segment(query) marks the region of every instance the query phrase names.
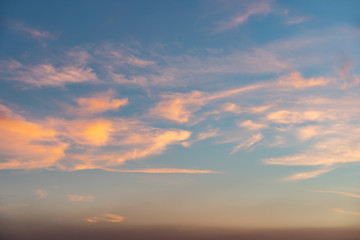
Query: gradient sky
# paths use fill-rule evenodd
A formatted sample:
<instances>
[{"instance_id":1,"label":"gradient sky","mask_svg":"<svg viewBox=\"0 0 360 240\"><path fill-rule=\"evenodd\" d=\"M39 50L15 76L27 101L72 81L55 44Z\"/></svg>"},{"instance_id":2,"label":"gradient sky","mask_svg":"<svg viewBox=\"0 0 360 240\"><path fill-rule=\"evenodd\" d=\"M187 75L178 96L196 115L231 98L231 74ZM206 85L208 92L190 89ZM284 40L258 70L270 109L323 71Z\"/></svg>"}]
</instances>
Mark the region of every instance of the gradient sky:
<instances>
[{"instance_id":1,"label":"gradient sky","mask_svg":"<svg viewBox=\"0 0 360 240\"><path fill-rule=\"evenodd\" d=\"M57 224L127 226L179 225L209 227L252 228L359 227L360 218L360 1L111 1L5 1L0 2L0 215L2 222L44 222Z\"/></svg>"}]
</instances>

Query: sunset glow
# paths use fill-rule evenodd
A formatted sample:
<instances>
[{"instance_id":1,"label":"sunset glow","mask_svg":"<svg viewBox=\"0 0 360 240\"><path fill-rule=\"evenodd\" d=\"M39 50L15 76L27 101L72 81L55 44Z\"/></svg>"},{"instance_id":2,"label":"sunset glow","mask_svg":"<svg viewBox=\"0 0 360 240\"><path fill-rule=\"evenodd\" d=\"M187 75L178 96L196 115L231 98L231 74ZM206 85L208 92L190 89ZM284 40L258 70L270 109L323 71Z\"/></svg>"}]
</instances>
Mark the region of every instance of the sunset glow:
<instances>
[{"instance_id":1,"label":"sunset glow","mask_svg":"<svg viewBox=\"0 0 360 240\"><path fill-rule=\"evenodd\" d=\"M299 1L281 0L201 0L43 1L3 0L0 4L0 239L293 239L355 239L360 225L360 1L310 0Z\"/></svg>"}]
</instances>

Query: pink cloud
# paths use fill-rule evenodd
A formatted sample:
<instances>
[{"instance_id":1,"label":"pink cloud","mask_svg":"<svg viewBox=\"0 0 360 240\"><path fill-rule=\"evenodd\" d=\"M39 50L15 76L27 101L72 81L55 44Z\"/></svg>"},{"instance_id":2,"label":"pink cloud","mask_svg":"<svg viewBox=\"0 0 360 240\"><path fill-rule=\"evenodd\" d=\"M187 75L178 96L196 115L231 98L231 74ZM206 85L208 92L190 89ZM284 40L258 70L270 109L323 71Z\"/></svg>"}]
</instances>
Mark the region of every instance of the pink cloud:
<instances>
[{"instance_id":1,"label":"pink cloud","mask_svg":"<svg viewBox=\"0 0 360 240\"><path fill-rule=\"evenodd\" d=\"M299 72L293 72L289 75L280 77L278 81L279 85L288 86L297 88L301 89L310 87L323 86L328 84L331 80L323 77L304 79Z\"/></svg>"},{"instance_id":2,"label":"pink cloud","mask_svg":"<svg viewBox=\"0 0 360 240\"><path fill-rule=\"evenodd\" d=\"M220 32L232 29L239 26L240 25L244 24L251 16L256 15L265 15L272 11L271 5L271 1L259 1L255 2L252 2L254 3L245 7L247 8L244 12L240 13L236 16L228 20L224 20L218 23L216 29L216 31Z\"/></svg>"},{"instance_id":3,"label":"pink cloud","mask_svg":"<svg viewBox=\"0 0 360 240\"><path fill-rule=\"evenodd\" d=\"M91 68L87 67L79 66L68 66L57 68L49 64L43 64L32 66L25 66L19 63L16 68L8 69L10 70L8 79L23 82L37 87L48 86L62 86L66 84L73 83L89 82L93 82L97 81L97 77Z\"/></svg>"}]
</instances>

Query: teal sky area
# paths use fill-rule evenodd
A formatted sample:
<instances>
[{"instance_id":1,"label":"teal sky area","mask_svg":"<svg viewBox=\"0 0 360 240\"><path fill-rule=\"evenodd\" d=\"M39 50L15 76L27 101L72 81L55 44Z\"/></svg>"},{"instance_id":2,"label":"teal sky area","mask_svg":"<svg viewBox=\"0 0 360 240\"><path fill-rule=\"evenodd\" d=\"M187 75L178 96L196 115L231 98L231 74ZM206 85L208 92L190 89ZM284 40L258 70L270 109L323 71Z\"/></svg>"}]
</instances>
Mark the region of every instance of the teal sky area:
<instances>
[{"instance_id":1,"label":"teal sky area","mask_svg":"<svg viewBox=\"0 0 360 240\"><path fill-rule=\"evenodd\" d=\"M94 1L5 1L0 2L0 220L4 223L60 224L87 227L105 226L111 228L145 226L179 226L253 229L258 228L356 228L360 226L360 21L360 1Z\"/></svg>"}]
</instances>

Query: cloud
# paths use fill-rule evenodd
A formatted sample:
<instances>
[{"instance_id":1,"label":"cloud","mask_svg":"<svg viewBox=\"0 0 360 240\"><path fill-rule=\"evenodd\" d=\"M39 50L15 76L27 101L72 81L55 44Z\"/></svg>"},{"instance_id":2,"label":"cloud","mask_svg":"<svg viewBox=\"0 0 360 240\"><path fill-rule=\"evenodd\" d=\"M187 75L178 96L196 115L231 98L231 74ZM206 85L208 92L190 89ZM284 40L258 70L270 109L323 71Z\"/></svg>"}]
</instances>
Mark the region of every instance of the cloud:
<instances>
[{"instance_id":1,"label":"cloud","mask_svg":"<svg viewBox=\"0 0 360 240\"><path fill-rule=\"evenodd\" d=\"M46 198L48 195L47 191L44 189L37 189L36 192L37 198L40 199Z\"/></svg>"},{"instance_id":2,"label":"cloud","mask_svg":"<svg viewBox=\"0 0 360 240\"><path fill-rule=\"evenodd\" d=\"M278 84L280 85L293 87L301 89L311 87L322 86L327 85L330 81L330 79L327 79L323 77L304 79L299 72L293 72L289 75L280 77L278 80Z\"/></svg>"},{"instance_id":3,"label":"cloud","mask_svg":"<svg viewBox=\"0 0 360 240\"><path fill-rule=\"evenodd\" d=\"M263 139L263 135L260 133L253 135L245 141L241 143L234 147L231 153L229 154L232 154L241 150L248 149Z\"/></svg>"},{"instance_id":4,"label":"cloud","mask_svg":"<svg viewBox=\"0 0 360 240\"><path fill-rule=\"evenodd\" d=\"M164 100L157 104L155 108L150 111L152 115L158 116L180 123L185 123L189 121L192 116L192 113L200 109L204 105L206 104L206 100L203 96L203 93L198 91L194 91L186 94L177 93L173 94L168 94L161 96Z\"/></svg>"},{"instance_id":5,"label":"cloud","mask_svg":"<svg viewBox=\"0 0 360 240\"><path fill-rule=\"evenodd\" d=\"M360 142L357 135L359 131L357 130L351 130L354 132L336 138L326 137L320 140L304 153L291 156L287 156L278 158L273 158L265 159L264 162L268 164L277 165L300 166L332 166L341 164L352 163L360 162L360 152L359 148L360 146Z\"/></svg>"},{"instance_id":6,"label":"cloud","mask_svg":"<svg viewBox=\"0 0 360 240\"><path fill-rule=\"evenodd\" d=\"M22 22L14 21L7 20L6 22L8 27L20 33L24 33L30 36L34 39L38 40L43 46L46 46L45 40L54 39L56 39L55 35L54 35L48 31L42 31L29 26Z\"/></svg>"},{"instance_id":7,"label":"cloud","mask_svg":"<svg viewBox=\"0 0 360 240\"><path fill-rule=\"evenodd\" d=\"M261 15L259 14L265 15L272 11L271 5L271 1L257 1L252 4L253 5L248 5L246 8L245 12L240 13L236 16L228 20L224 20L218 23L216 29L217 32L221 32L232 29L241 25L245 23L251 16L256 15Z\"/></svg>"},{"instance_id":8,"label":"cloud","mask_svg":"<svg viewBox=\"0 0 360 240\"><path fill-rule=\"evenodd\" d=\"M168 145L178 144L188 139L191 135L190 131L175 129L162 129L151 127L140 121L132 119L112 118L108 119L102 118L94 118L69 120L57 118L49 118L39 123L29 122L5 106L0 104L0 145L1 155L4 160L0 164L0 169L23 169L46 168L56 168L60 170L74 170L100 168L122 164L126 161L140 159L153 155L160 154L167 149Z\"/></svg>"},{"instance_id":9,"label":"cloud","mask_svg":"<svg viewBox=\"0 0 360 240\"><path fill-rule=\"evenodd\" d=\"M326 119L331 119L330 115L320 111L309 111L299 112L284 110L280 110L278 111L269 113L267 116L267 119L277 123L287 124L294 123L302 123L308 121L323 121Z\"/></svg>"},{"instance_id":10,"label":"cloud","mask_svg":"<svg viewBox=\"0 0 360 240\"><path fill-rule=\"evenodd\" d=\"M199 110L205 105L211 101L228 98L239 94L248 92L253 91L264 88L270 84L264 83L260 84L255 84L243 87L210 93L202 92L198 91L194 91L187 93L170 93L161 95L162 99L150 112L150 115L161 117L166 119L180 123L186 123L192 120L194 113ZM232 105L234 111L236 107Z\"/></svg>"},{"instance_id":11,"label":"cloud","mask_svg":"<svg viewBox=\"0 0 360 240\"><path fill-rule=\"evenodd\" d=\"M63 126L64 129L62 134L70 138L79 144L101 146L106 145L113 131L114 131L113 126L113 122L105 119L91 119L89 120L81 120L65 121L57 120L58 124Z\"/></svg>"},{"instance_id":12,"label":"cloud","mask_svg":"<svg viewBox=\"0 0 360 240\"><path fill-rule=\"evenodd\" d=\"M105 112L111 110L117 110L119 107L124 106L128 104L128 99L126 98L120 99L116 99L114 98L115 92L116 91L110 90L106 92L101 92L93 95L92 97L88 97L78 98L75 100L77 103L78 107L68 107L68 112L72 114L83 116L96 114Z\"/></svg>"},{"instance_id":13,"label":"cloud","mask_svg":"<svg viewBox=\"0 0 360 240\"><path fill-rule=\"evenodd\" d=\"M247 120L245 121L244 121L240 123L238 123L238 126L246 128L250 130L258 130L264 128L265 128L268 126L265 124L256 123L251 120Z\"/></svg>"},{"instance_id":14,"label":"cloud","mask_svg":"<svg viewBox=\"0 0 360 240\"><path fill-rule=\"evenodd\" d=\"M199 141L214 137L218 135L218 133L219 129L212 129L206 132L203 132L199 133L197 137L197 141Z\"/></svg>"},{"instance_id":15,"label":"cloud","mask_svg":"<svg viewBox=\"0 0 360 240\"><path fill-rule=\"evenodd\" d=\"M50 64L42 64L31 66L25 66L22 64L13 60L14 61L9 62L14 66L7 71L6 79L18 81L38 87L49 86L57 87L62 86L66 84L73 83L93 82L97 81L97 77L92 68L81 66L65 66L57 68Z\"/></svg>"},{"instance_id":16,"label":"cloud","mask_svg":"<svg viewBox=\"0 0 360 240\"><path fill-rule=\"evenodd\" d=\"M283 180L284 181L288 181L303 180L317 177L322 174L332 171L334 169L321 169L319 170L318 170L307 172L298 173L288 177Z\"/></svg>"},{"instance_id":17,"label":"cloud","mask_svg":"<svg viewBox=\"0 0 360 240\"><path fill-rule=\"evenodd\" d=\"M90 223L107 222L117 223L122 222L125 220L125 217L114 214L102 214L102 215L89 218L86 219L86 221Z\"/></svg>"},{"instance_id":18,"label":"cloud","mask_svg":"<svg viewBox=\"0 0 360 240\"><path fill-rule=\"evenodd\" d=\"M347 192L336 191L328 190L318 190L314 192L325 193L332 193L345 196L356 198L360 198L360 194L356 194Z\"/></svg>"},{"instance_id":19,"label":"cloud","mask_svg":"<svg viewBox=\"0 0 360 240\"><path fill-rule=\"evenodd\" d=\"M239 106L233 103L229 103L231 102L227 103L226 103L222 105L222 111L227 112L231 112L236 114L240 114L242 112Z\"/></svg>"},{"instance_id":20,"label":"cloud","mask_svg":"<svg viewBox=\"0 0 360 240\"><path fill-rule=\"evenodd\" d=\"M298 137L302 140L307 140L316 136L321 133L319 132L323 130L322 129L320 126L313 125L309 125L309 126L302 127L298 129Z\"/></svg>"},{"instance_id":21,"label":"cloud","mask_svg":"<svg viewBox=\"0 0 360 240\"><path fill-rule=\"evenodd\" d=\"M40 124L28 121L13 112L8 108L3 105L0 105L0 153L4 160L0 164L0 169L22 169L43 168L47 168L53 165L58 160L65 156L65 150L69 145L58 140L57 135L57 131L49 127L43 126Z\"/></svg>"},{"instance_id":22,"label":"cloud","mask_svg":"<svg viewBox=\"0 0 360 240\"><path fill-rule=\"evenodd\" d=\"M155 174L170 173L176 173L195 174L211 174L218 173L220 172L210 170L206 170L190 169L169 168L161 168L143 169L139 169L125 170L115 169L103 168L103 170L104 170L112 172L133 173L151 173Z\"/></svg>"},{"instance_id":23,"label":"cloud","mask_svg":"<svg viewBox=\"0 0 360 240\"><path fill-rule=\"evenodd\" d=\"M131 55L127 57L125 61L129 64L132 65L134 65L140 67L146 67L152 65L156 64L155 63L154 61L146 60L141 59L136 57L132 55Z\"/></svg>"},{"instance_id":24,"label":"cloud","mask_svg":"<svg viewBox=\"0 0 360 240\"><path fill-rule=\"evenodd\" d=\"M360 212L351 211L347 211L340 208L333 208L332 210L339 213L351 215L358 216L360 216Z\"/></svg>"},{"instance_id":25,"label":"cloud","mask_svg":"<svg viewBox=\"0 0 360 240\"><path fill-rule=\"evenodd\" d=\"M342 89L344 89L357 86L360 85L360 76L356 75L354 75L352 79L349 81L344 82L342 86Z\"/></svg>"},{"instance_id":26,"label":"cloud","mask_svg":"<svg viewBox=\"0 0 360 240\"><path fill-rule=\"evenodd\" d=\"M148 129L138 130L129 129L116 133L121 137L113 140L107 145L114 147L115 151L110 149L105 153L99 153L92 151L77 155L72 155L73 160L68 168L72 170L95 169L119 165L123 164L127 161L141 159L153 155L161 154L170 145L180 143L190 137L191 132L183 130L173 129L169 130L153 129Z\"/></svg>"},{"instance_id":27,"label":"cloud","mask_svg":"<svg viewBox=\"0 0 360 240\"><path fill-rule=\"evenodd\" d=\"M69 194L68 193L67 198L69 201L78 202L86 202L90 201L94 199L94 197L90 195L81 195L73 194Z\"/></svg>"}]
</instances>

